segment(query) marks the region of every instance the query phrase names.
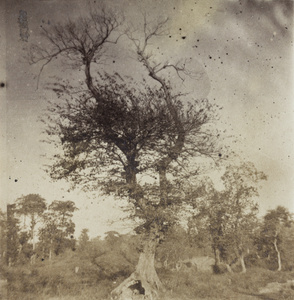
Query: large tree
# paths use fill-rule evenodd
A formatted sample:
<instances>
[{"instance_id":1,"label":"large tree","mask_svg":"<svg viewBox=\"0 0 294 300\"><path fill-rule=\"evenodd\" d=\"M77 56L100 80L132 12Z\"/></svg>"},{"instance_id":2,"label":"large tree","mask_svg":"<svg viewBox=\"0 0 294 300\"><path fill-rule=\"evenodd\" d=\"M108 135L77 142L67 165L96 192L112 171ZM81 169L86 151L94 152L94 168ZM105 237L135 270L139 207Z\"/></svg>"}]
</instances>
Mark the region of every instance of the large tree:
<instances>
[{"instance_id":1,"label":"large tree","mask_svg":"<svg viewBox=\"0 0 294 300\"><path fill-rule=\"evenodd\" d=\"M46 121L48 134L62 149L63 153L55 155L50 172L52 178L69 180L74 186L81 185L85 188L101 188L106 192L127 198L132 209L132 217L140 222L135 231L144 235L142 247L136 269L113 293L113 297L122 297L127 288L140 282L147 298L156 295L156 291L161 285L154 266L155 249L159 241L163 236L166 228L175 221L176 213L185 197L184 193L179 189L183 176L188 177L194 175L188 171L191 159L197 157L216 157L217 149L217 134L213 132L211 124L214 116L213 106L205 99L196 100L191 97L187 101L187 96L173 89L173 83L166 78L175 76L179 78L189 75L184 63L156 61L149 49L151 42L164 34L167 20L149 23L144 16L142 30L138 37L131 30L127 30L127 36L134 46L140 70L146 70L145 78L140 83L134 80L125 78L117 73L108 74L94 67L95 63L104 58L103 53L109 49L108 44L116 42L119 35L116 31L120 23L114 15L104 10L91 14L89 18L83 18L61 25L57 25L43 31L48 46L33 46L32 51L32 61L43 62L42 68L54 58L62 57L74 67L78 66L84 69L84 84L77 86L73 80L55 83L53 88L61 100L52 104ZM148 182L143 180L145 175L154 178Z\"/></svg>"}]
</instances>

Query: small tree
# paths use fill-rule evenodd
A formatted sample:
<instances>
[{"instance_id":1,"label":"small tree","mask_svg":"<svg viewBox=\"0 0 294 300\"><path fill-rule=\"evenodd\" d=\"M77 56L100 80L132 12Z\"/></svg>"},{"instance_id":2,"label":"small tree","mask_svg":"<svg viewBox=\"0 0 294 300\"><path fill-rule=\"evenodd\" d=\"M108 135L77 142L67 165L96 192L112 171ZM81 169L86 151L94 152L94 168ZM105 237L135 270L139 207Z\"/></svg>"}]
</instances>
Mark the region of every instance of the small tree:
<instances>
[{"instance_id":1,"label":"small tree","mask_svg":"<svg viewBox=\"0 0 294 300\"><path fill-rule=\"evenodd\" d=\"M181 226L177 224L173 225L175 226L170 226L166 234L165 238L160 244L157 251L156 256L157 260L159 260L164 268L171 269L177 269L180 265L180 261L193 257L196 253L197 249L193 245L189 243L189 238L188 234L185 229Z\"/></svg>"},{"instance_id":2,"label":"small tree","mask_svg":"<svg viewBox=\"0 0 294 300\"><path fill-rule=\"evenodd\" d=\"M78 247L80 251L84 251L87 247L89 245L89 241L90 239L88 234L89 230L90 229L83 228L78 240L79 246L80 247Z\"/></svg>"},{"instance_id":3,"label":"small tree","mask_svg":"<svg viewBox=\"0 0 294 300\"><path fill-rule=\"evenodd\" d=\"M253 233L257 224L257 220L258 206L256 202L256 198L258 195L258 183L262 180L266 180L267 178L263 172L258 172L252 163L244 163L239 166L229 166L222 177L229 201L231 210L230 211L232 224L231 231L234 251L239 259L242 269L242 273L246 272L246 267L244 261L244 256L247 250L249 250L249 245L252 244Z\"/></svg>"},{"instance_id":4,"label":"small tree","mask_svg":"<svg viewBox=\"0 0 294 300\"><path fill-rule=\"evenodd\" d=\"M7 205L7 257L6 255L8 267L9 266L11 266L17 262L20 244L19 241L19 236L20 228L19 223L20 223L17 217L16 216L16 205L14 204L9 204L11 205Z\"/></svg>"},{"instance_id":5,"label":"small tree","mask_svg":"<svg viewBox=\"0 0 294 300\"><path fill-rule=\"evenodd\" d=\"M28 195L18 198L16 202L17 206L17 213L22 216L24 216L24 218L29 217L30 221L30 225L29 236L32 242L32 250L31 263L34 263L35 259L36 241L36 227L37 223L41 220L43 214L46 209L46 202L44 198L37 194L28 194Z\"/></svg>"},{"instance_id":6,"label":"small tree","mask_svg":"<svg viewBox=\"0 0 294 300\"><path fill-rule=\"evenodd\" d=\"M224 262L229 272L232 271L229 264L232 258L231 245L232 240L230 239L228 227L230 229L230 206L226 199L226 195L225 191L217 191L210 180L206 179L204 191L200 191L205 192L205 196L200 201L196 201L195 207L196 211L194 215L190 221L190 225L199 226L194 229L194 235L201 239L201 235L209 234L211 245L215 258L215 272L221 272L221 266Z\"/></svg>"},{"instance_id":7,"label":"small tree","mask_svg":"<svg viewBox=\"0 0 294 300\"><path fill-rule=\"evenodd\" d=\"M199 212L196 217L201 217L206 219L211 236L213 251L214 249L217 269L222 259L226 263L229 271L231 271L230 264L237 258L241 265L243 274L246 270L244 259L245 253L249 250L249 246L253 241L253 233L257 224L257 218L258 206L254 199L258 196L258 181L267 179L265 174L257 171L252 163L244 163L238 166L228 166L223 174L222 179L224 189L220 191L216 190L211 182L206 189L207 193L205 200L196 206Z\"/></svg>"},{"instance_id":8,"label":"small tree","mask_svg":"<svg viewBox=\"0 0 294 300\"><path fill-rule=\"evenodd\" d=\"M269 257L271 251L275 252L276 256L277 266L278 264L277 271L282 271L281 249L283 246L283 234L286 227L290 227L293 222L292 217L289 211L285 207L279 206L275 209L271 210L270 209L264 217L263 226L262 226L260 242L263 244L263 248Z\"/></svg>"},{"instance_id":9,"label":"small tree","mask_svg":"<svg viewBox=\"0 0 294 300\"><path fill-rule=\"evenodd\" d=\"M39 232L40 246L45 257L48 254L50 261L52 258L53 251L57 255L61 253L65 248L69 247L73 248L74 246L72 243L73 239L73 235L75 230L75 225L71 219L75 210L77 210L73 201L61 201L55 200L49 205L48 210L43 217L43 223L44 225L40 228Z\"/></svg>"}]
</instances>

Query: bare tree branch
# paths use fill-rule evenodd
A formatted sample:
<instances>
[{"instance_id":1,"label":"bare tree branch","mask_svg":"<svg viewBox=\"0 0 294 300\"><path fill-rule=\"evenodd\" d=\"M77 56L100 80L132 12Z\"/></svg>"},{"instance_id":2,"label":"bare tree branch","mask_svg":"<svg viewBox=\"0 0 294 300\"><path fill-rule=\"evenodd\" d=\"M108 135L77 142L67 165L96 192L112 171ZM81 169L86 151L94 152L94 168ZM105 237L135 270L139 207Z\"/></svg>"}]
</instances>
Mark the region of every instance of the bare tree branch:
<instances>
[{"instance_id":1,"label":"bare tree branch","mask_svg":"<svg viewBox=\"0 0 294 300\"><path fill-rule=\"evenodd\" d=\"M43 62L38 75L38 86L39 82L40 76L46 66L55 58L62 56L72 63L77 63L80 65L85 65L86 82L93 95L98 97L98 92L95 88L90 70L90 66L92 62L97 62L97 59L101 58L104 54L102 51L106 44L116 44L122 35L123 34L117 34L117 36L112 38L115 32L121 24L122 20L117 19L114 14L103 9L101 12L92 12L89 17L80 18L79 20L74 22L70 20L64 25L59 24L49 29L42 27L44 37L49 43L49 47L36 45L31 46L30 53L30 62L34 64L39 62Z\"/></svg>"}]
</instances>

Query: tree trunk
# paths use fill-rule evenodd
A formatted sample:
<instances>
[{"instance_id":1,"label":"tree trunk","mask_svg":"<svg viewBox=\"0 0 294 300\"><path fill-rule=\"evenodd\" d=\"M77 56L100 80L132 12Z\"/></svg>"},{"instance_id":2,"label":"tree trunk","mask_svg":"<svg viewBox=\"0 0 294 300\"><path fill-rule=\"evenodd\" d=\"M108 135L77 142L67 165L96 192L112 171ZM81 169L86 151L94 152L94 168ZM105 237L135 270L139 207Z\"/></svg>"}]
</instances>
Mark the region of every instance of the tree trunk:
<instances>
[{"instance_id":1,"label":"tree trunk","mask_svg":"<svg viewBox=\"0 0 294 300\"><path fill-rule=\"evenodd\" d=\"M225 265L227 270L229 273L233 273L233 271L231 267L227 262Z\"/></svg>"},{"instance_id":2,"label":"tree trunk","mask_svg":"<svg viewBox=\"0 0 294 300\"><path fill-rule=\"evenodd\" d=\"M168 267L168 259L165 259L163 263L164 268L167 269Z\"/></svg>"},{"instance_id":3,"label":"tree trunk","mask_svg":"<svg viewBox=\"0 0 294 300\"><path fill-rule=\"evenodd\" d=\"M224 272L223 270L224 265L225 267L229 273L233 273L233 272L229 264L227 263L221 262L220 255L220 250L216 248L214 251L215 258L215 262L214 271L216 273L222 273Z\"/></svg>"},{"instance_id":4,"label":"tree trunk","mask_svg":"<svg viewBox=\"0 0 294 300\"><path fill-rule=\"evenodd\" d=\"M215 266L219 266L220 264L220 251L217 249L214 250L215 258Z\"/></svg>"},{"instance_id":5,"label":"tree trunk","mask_svg":"<svg viewBox=\"0 0 294 300\"><path fill-rule=\"evenodd\" d=\"M117 287L111 292L112 299L120 300L133 299L135 298L138 299L138 294L141 294L143 299L153 299L157 298L157 290L163 287L155 269L155 251L157 244L157 240L149 237L149 238L144 244L142 252L140 254L138 263L134 272Z\"/></svg>"},{"instance_id":6,"label":"tree trunk","mask_svg":"<svg viewBox=\"0 0 294 300\"><path fill-rule=\"evenodd\" d=\"M35 264L36 259L36 255L35 251L36 247L35 236L35 227L36 223L35 216L33 213L31 217L32 218L31 221L31 236L33 249L33 253L30 259L30 262L32 265Z\"/></svg>"},{"instance_id":7,"label":"tree trunk","mask_svg":"<svg viewBox=\"0 0 294 300\"><path fill-rule=\"evenodd\" d=\"M33 250L34 252L36 247L35 238L35 228L37 221L36 223L36 218L34 214L35 213L32 213L31 218L31 236L33 248Z\"/></svg>"},{"instance_id":8,"label":"tree trunk","mask_svg":"<svg viewBox=\"0 0 294 300\"><path fill-rule=\"evenodd\" d=\"M32 239L33 249L33 253L30 259L30 262L32 265L35 264L36 258L36 252L35 254L36 245L35 240L34 229L32 229Z\"/></svg>"},{"instance_id":9,"label":"tree trunk","mask_svg":"<svg viewBox=\"0 0 294 300\"><path fill-rule=\"evenodd\" d=\"M52 238L50 241L49 254L49 261L51 261L52 257Z\"/></svg>"},{"instance_id":10,"label":"tree trunk","mask_svg":"<svg viewBox=\"0 0 294 300\"><path fill-rule=\"evenodd\" d=\"M281 271L282 267L281 261L281 257L280 252L277 246L277 239L275 236L274 243L275 251L277 252L278 266L278 267L277 271Z\"/></svg>"},{"instance_id":11,"label":"tree trunk","mask_svg":"<svg viewBox=\"0 0 294 300\"><path fill-rule=\"evenodd\" d=\"M34 252L30 259L30 262L32 265L35 264L36 260L36 255Z\"/></svg>"},{"instance_id":12,"label":"tree trunk","mask_svg":"<svg viewBox=\"0 0 294 300\"><path fill-rule=\"evenodd\" d=\"M241 253L239 258L240 260L240 262L242 269L241 273L246 273L247 269L246 271L246 266L244 260L244 255L245 254Z\"/></svg>"}]
</instances>

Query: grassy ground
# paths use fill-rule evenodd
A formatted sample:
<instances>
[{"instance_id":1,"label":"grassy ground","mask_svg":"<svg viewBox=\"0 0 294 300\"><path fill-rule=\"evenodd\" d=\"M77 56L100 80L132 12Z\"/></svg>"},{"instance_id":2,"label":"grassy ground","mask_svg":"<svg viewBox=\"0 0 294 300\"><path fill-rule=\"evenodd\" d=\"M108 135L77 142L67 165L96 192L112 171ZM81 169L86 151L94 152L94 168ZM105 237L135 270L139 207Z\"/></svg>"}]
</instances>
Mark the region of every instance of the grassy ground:
<instances>
[{"instance_id":1,"label":"grassy ground","mask_svg":"<svg viewBox=\"0 0 294 300\"><path fill-rule=\"evenodd\" d=\"M203 272L175 272L160 270L158 272L166 290L159 293L159 299L164 300L230 299L243 300L256 299L280 300L285 299L294 299L294 285L277 292L260 295L258 291L269 283L274 282L284 283L294 279L294 272L275 272L259 268L250 268L246 274L242 274L238 273L217 275ZM89 299L110 300L110 291L116 287L123 278L117 278L116 281L108 280L101 280L95 271L90 269L80 269L77 274L69 267L57 265L46 266L38 265L30 269L22 267L7 269L7 288L8 292L6 297L3 288L4 280L2 283L2 299L7 299L12 300L16 299L29 300L40 299L49 300L76 300Z\"/></svg>"},{"instance_id":2,"label":"grassy ground","mask_svg":"<svg viewBox=\"0 0 294 300\"><path fill-rule=\"evenodd\" d=\"M216 275L207 273L197 273L193 274L189 273L183 274L166 274L165 276L161 277L168 291L163 295L162 299L243 299L278 299L294 299L294 287L286 291L280 292L277 294L259 295L259 289L266 286L269 282L280 282L282 283L294 278L294 273L287 272L281 272L279 273L257 268L250 268L246 274L240 274L240 273Z\"/></svg>"}]
</instances>

